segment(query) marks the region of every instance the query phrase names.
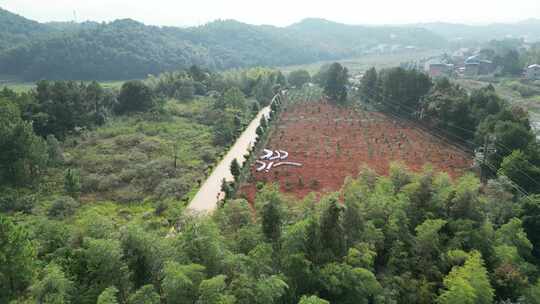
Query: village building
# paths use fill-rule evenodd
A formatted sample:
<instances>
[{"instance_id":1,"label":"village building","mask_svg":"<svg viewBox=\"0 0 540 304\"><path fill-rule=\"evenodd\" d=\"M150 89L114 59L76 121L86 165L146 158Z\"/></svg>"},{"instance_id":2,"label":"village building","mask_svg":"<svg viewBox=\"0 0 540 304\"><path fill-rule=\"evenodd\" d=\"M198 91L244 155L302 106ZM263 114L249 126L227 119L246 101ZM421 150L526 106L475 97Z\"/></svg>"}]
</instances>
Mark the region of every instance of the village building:
<instances>
[{"instance_id":1,"label":"village building","mask_svg":"<svg viewBox=\"0 0 540 304\"><path fill-rule=\"evenodd\" d=\"M432 60L428 60L425 64L425 69L428 74L433 78L444 77L449 77L453 75L455 67L453 64L450 64L443 62L439 59L430 59Z\"/></svg>"},{"instance_id":2,"label":"village building","mask_svg":"<svg viewBox=\"0 0 540 304\"><path fill-rule=\"evenodd\" d=\"M493 72L494 68L492 61L483 59L482 60L480 55L475 55L466 59L464 63L465 67L465 75L470 76L483 75L488 74Z\"/></svg>"},{"instance_id":3,"label":"village building","mask_svg":"<svg viewBox=\"0 0 540 304\"><path fill-rule=\"evenodd\" d=\"M533 64L529 66L528 66L525 71L525 76L527 79L536 80L540 79L540 64Z\"/></svg>"},{"instance_id":4,"label":"village building","mask_svg":"<svg viewBox=\"0 0 540 304\"><path fill-rule=\"evenodd\" d=\"M454 70L454 65L452 64L438 63L433 63L429 65L429 75L434 78L443 77L448 77L452 75Z\"/></svg>"}]
</instances>

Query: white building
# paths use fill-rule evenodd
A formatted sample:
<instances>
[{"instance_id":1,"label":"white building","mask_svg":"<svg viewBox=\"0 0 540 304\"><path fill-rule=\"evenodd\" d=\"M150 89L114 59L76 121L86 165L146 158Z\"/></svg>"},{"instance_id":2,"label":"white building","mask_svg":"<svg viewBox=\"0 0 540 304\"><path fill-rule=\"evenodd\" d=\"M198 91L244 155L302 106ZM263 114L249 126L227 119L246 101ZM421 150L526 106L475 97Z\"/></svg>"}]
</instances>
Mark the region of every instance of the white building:
<instances>
[{"instance_id":1,"label":"white building","mask_svg":"<svg viewBox=\"0 0 540 304\"><path fill-rule=\"evenodd\" d=\"M528 79L540 79L540 65L538 64L535 64L531 65L526 68L525 75Z\"/></svg>"}]
</instances>

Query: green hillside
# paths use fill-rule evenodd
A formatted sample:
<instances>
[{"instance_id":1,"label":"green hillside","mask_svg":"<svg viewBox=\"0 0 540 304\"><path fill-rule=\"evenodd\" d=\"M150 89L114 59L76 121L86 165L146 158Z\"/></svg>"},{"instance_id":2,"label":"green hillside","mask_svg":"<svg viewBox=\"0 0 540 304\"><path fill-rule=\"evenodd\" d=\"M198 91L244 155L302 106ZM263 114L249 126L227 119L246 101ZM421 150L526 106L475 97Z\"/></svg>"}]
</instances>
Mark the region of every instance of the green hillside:
<instances>
[{"instance_id":1,"label":"green hillside","mask_svg":"<svg viewBox=\"0 0 540 304\"><path fill-rule=\"evenodd\" d=\"M21 24L26 26L4 27L0 35L18 37L22 29L28 28L22 38L12 40L11 48L0 49L0 69L4 75L29 81L41 79L58 79L103 80L143 78L148 75L185 68L195 64L215 70L243 67L262 66L276 66L311 63L317 61L347 58L360 55L370 49L381 45L403 47L410 46L421 48L439 47L445 43L444 39L426 30L418 28L372 27L346 25L319 19L308 19L288 27L260 26L251 25L231 20L220 20L202 26L186 28L148 26L130 19L118 20L108 23L62 23L40 24L6 12L1 18L0 23Z\"/></svg>"}]
</instances>

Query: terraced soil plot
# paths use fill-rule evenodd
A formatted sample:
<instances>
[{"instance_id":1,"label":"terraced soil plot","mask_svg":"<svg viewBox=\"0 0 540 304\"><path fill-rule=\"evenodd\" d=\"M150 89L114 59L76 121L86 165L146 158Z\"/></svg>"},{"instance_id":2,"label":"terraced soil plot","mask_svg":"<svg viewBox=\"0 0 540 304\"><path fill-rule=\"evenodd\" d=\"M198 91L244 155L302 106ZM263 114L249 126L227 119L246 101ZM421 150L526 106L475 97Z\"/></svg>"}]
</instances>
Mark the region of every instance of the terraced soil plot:
<instances>
[{"instance_id":1,"label":"terraced soil plot","mask_svg":"<svg viewBox=\"0 0 540 304\"><path fill-rule=\"evenodd\" d=\"M277 151L288 151L287 161L299 163L303 166L285 166L273 167L269 170L256 171L259 165L253 167L250 182L242 187L241 191L249 200L253 202L257 186L270 182L278 182L281 190L295 195L300 198L312 192L326 193L339 190L347 176L356 176L364 165L383 175L388 174L390 163L396 161L403 163L414 171L420 171L425 164L431 163L436 170L444 171L454 178L463 174L472 164L472 156L465 152L424 131L417 126L404 120L399 120L377 112L356 111L351 108L336 106L322 102L298 103L291 105L283 112L266 148Z\"/></svg>"}]
</instances>

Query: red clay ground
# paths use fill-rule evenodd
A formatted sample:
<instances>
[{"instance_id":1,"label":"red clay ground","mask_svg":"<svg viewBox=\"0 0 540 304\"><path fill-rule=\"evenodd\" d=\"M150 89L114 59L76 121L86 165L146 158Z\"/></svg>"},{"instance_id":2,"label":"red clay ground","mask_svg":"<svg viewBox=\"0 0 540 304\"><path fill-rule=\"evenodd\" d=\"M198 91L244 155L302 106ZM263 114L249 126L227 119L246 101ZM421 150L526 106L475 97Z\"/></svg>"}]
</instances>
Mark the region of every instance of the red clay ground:
<instances>
[{"instance_id":1,"label":"red clay ground","mask_svg":"<svg viewBox=\"0 0 540 304\"><path fill-rule=\"evenodd\" d=\"M437 169L446 172L454 178L463 174L472 164L472 156L426 132L411 123L393 118L377 112L358 112L348 108L334 106L325 102L311 103L292 104L283 113L277 127L271 137L266 148L274 150L284 150L290 153L287 161L303 163L303 167L283 166L271 169L268 173L258 172L252 167L252 181L241 188L241 193L245 194L249 201L253 202L258 182L278 182L282 191L294 194L299 199L312 192L326 193L339 190L347 176L356 176L362 166L366 165L382 175L387 175L390 162L399 161L414 171L420 171L425 164L430 163Z\"/></svg>"}]
</instances>

